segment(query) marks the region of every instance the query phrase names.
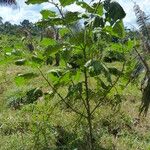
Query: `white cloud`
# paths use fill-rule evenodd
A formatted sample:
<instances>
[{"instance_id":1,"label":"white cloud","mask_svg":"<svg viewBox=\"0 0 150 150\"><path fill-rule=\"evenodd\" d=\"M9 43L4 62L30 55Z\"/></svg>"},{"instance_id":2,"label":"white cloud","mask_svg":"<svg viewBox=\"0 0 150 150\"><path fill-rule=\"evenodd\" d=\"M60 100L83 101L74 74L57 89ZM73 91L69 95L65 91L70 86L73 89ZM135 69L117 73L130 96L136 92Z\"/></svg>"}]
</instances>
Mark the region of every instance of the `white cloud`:
<instances>
[{"instance_id":1,"label":"white cloud","mask_svg":"<svg viewBox=\"0 0 150 150\"><path fill-rule=\"evenodd\" d=\"M42 6L38 5L26 5L24 1L23 0L19 0L18 3L18 8L13 9L12 7L8 7L2 6L0 8L0 16L3 18L4 22L7 21L12 22L10 23L18 24L25 19L29 19L30 21L34 22L38 21L41 17L40 13L39 12L42 8ZM43 6L44 8L44 5Z\"/></svg>"},{"instance_id":2,"label":"white cloud","mask_svg":"<svg viewBox=\"0 0 150 150\"><path fill-rule=\"evenodd\" d=\"M10 21L11 23L18 24L25 19L29 19L31 22L35 22L41 19L41 16L39 12L43 9L52 9L53 6L51 4L45 3L44 3L40 5L26 5L24 1L25 0L18 0L18 2L19 8L15 9L13 9L9 7L0 7L0 15L4 20L5 21ZM127 26L132 26L130 25L136 26L136 20L135 15L133 11L133 2L130 0L115 0L117 1L122 5L126 12L126 19L125 17L124 21ZM148 13L150 12L149 10L150 6L149 0L136 0L136 3L140 5L141 9ZM68 10L73 11L79 11L81 8L79 6L75 6L74 4L69 7L67 7ZM90 0L86 0L88 1Z\"/></svg>"}]
</instances>

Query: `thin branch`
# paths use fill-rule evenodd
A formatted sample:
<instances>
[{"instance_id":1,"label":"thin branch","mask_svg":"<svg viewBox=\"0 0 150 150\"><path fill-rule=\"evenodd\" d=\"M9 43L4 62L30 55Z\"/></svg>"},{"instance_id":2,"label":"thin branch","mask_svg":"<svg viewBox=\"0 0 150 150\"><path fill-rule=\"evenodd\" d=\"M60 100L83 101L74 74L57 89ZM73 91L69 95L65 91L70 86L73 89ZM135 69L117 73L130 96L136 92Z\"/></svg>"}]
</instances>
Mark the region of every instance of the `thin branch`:
<instances>
[{"instance_id":1,"label":"thin branch","mask_svg":"<svg viewBox=\"0 0 150 150\"><path fill-rule=\"evenodd\" d=\"M141 61L145 67L149 75L150 75L150 69L147 63L143 58L136 48L134 48L135 51L138 55Z\"/></svg>"},{"instance_id":2,"label":"thin branch","mask_svg":"<svg viewBox=\"0 0 150 150\"><path fill-rule=\"evenodd\" d=\"M82 98L82 93L80 93L80 97L83 102L84 105L87 111L87 106L85 101L83 97ZM72 79L71 81L73 85L75 85Z\"/></svg>"},{"instance_id":3,"label":"thin branch","mask_svg":"<svg viewBox=\"0 0 150 150\"><path fill-rule=\"evenodd\" d=\"M112 85L107 91L105 95L101 98L100 97L99 102L94 108L91 112L91 116L95 111L100 105L101 103L101 100L105 99L109 93L115 86L118 82L121 76L121 74L120 74ZM123 72L125 67L126 61L125 61L123 65L121 73L122 72Z\"/></svg>"},{"instance_id":4,"label":"thin branch","mask_svg":"<svg viewBox=\"0 0 150 150\"><path fill-rule=\"evenodd\" d=\"M97 12L98 8L101 3L101 0L98 1L100 2L98 2L96 7L94 11L94 14ZM89 36L92 30L92 24L91 22L89 29ZM90 1L90 3L91 3L91 2Z\"/></svg>"},{"instance_id":5,"label":"thin branch","mask_svg":"<svg viewBox=\"0 0 150 150\"><path fill-rule=\"evenodd\" d=\"M62 18L64 23L71 33L74 39L75 39L82 49L83 49L83 47L80 43L79 39L77 38L76 37L73 32L70 28L70 27L65 21L65 16L64 16L62 11L59 7L57 3L56 5L55 1L54 3L53 0L50 2L50 3L54 5L58 10Z\"/></svg>"},{"instance_id":6,"label":"thin branch","mask_svg":"<svg viewBox=\"0 0 150 150\"><path fill-rule=\"evenodd\" d=\"M87 118L87 116L78 111L69 104L66 102L66 101L61 95L55 88L55 86L54 88L52 84L51 86L51 84L47 78L45 77L43 73L40 69L39 67L38 69L42 76L48 84L52 89L59 97L72 111L86 118Z\"/></svg>"}]
</instances>

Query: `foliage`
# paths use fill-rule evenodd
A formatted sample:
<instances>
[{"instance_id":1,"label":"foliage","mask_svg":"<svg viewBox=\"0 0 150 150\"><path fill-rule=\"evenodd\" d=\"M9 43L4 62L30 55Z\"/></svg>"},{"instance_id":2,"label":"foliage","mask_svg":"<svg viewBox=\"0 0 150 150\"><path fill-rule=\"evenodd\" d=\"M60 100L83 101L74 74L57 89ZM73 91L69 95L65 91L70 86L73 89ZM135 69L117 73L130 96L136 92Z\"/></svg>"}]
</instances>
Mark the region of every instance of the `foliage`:
<instances>
[{"instance_id":1,"label":"foliage","mask_svg":"<svg viewBox=\"0 0 150 150\"><path fill-rule=\"evenodd\" d=\"M122 71L117 68L108 67L103 61L103 57L105 56L105 52L100 50L100 46L101 38L104 42L108 36L111 39L108 41L109 45L113 45L113 42L111 41L112 37L116 37L121 40L125 35L124 29L123 25L122 20L125 16L123 8L116 2L93 3L91 6L84 2L77 2L77 4L85 10L84 15L87 18L84 18L82 13L78 12L70 12L64 13L62 7L67 6L77 1L60 1L59 0L60 4L55 3L54 1L49 1L58 9L59 15L54 12L42 11L43 19L41 22L39 22L40 27L51 26L57 26L63 29L69 30L66 36L70 35L66 40L56 41L50 43L45 49L44 56L49 57L54 57L58 52L60 56L60 60L59 67L55 69L48 71L48 78L46 78L44 74L39 67L38 68L41 74L45 80L52 90L53 96L57 95L60 100L65 104L68 109L83 117L87 122L85 125L88 127L88 132L86 136L88 144L87 149L91 150L94 149L95 145L93 140L94 136L93 129L92 116L99 107L101 105L101 101L105 101L105 98L109 95L111 91L116 85L120 77L122 76L124 68L124 62L123 65ZM81 21L79 20L83 20L85 26L79 31L72 30L72 24ZM98 77L103 89L94 88L90 87L89 83L90 79L97 83L96 88L99 84L97 79ZM60 90L63 86L66 90L63 94ZM94 100L99 95L100 99L94 102ZM107 12L103 14L102 8ZM28 0L28 3L33 3L33 1ZM110 23L110 25L106 25L106 21ZM102 49L106 49L110 47L107 46ZM103 33L106 37L102 37ZM34 66L40 66L40 64L38 64ZM116 76L113 80L112 76ZM102 80L106 80L106 82L102 82ZM73 80L78 77L78 80ZM118 98L120 97L118 92ZM93 99L92 101L89 99ZM78 106L82 106L79 108Z\"/></svg>"}]
</instances>

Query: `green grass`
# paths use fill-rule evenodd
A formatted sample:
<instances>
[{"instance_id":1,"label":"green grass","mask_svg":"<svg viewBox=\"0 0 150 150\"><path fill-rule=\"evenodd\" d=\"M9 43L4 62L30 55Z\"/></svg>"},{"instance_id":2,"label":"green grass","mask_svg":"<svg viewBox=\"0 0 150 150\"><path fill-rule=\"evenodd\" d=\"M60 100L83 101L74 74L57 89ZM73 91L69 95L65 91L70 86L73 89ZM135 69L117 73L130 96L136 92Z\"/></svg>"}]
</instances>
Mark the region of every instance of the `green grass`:
<instances>
[{"instance_id":1,"label":"green grass","mask_svg":"<svg viewBox=\"0 0 150 150\"><path fill-rule=\"evenodd\" d=\"M37 69L34 69L28 66L24 67L19 67L12 64L7 63L0 66L1 67L0 74L0 150L53 150L57 149L56 144L59 136L62 136L63 140L67 143L67 147L64 148L64 150L74 150L79 144L80 146L79 150L86 150L86 133L87 127L84 120L80 117L66 108L64 104L57 105L60 99L56 96L50 98L46 96L39 98L37 102L20 107L22 108L17 110L8 107L8 103L10 98L17 97L25 94L28 90L36 87L40 87L44 92L51 92L51 89L43 78L39 73ZM94 131L94 136L98 149L109 150L150 150L150 115L148 114L146 118L141 118L139 122L138 118L139 108L141 101L141 92L137 85L129 84L127 88L122 92L122 102L119 111L114 111L110 105L103 105L95 112L93 125ZM37 73L40 75L32 80L31 80L24 83L24 85L17 85L15 82L15 78L18 73L26 73L31 72ZM41 68L44 73L48 71L51 67L49 66L44 66ZM93 88L96 86L92 79L88 84ZM64 130L62 134L58 129L58 126L62 126ZM119 130L117 136L113 135L115 130ZM65 94L65 88L61 89L61 94ZM108 97L111 101L111 92ZM119 92L121 90L118 88Z\"/></svg>"},{"instance_id":2,"label":"green grass","mask_svg":"<svg viewBox=\"0 0 150 150\"><path fill-rule=\"evenodd\" d=\"M27 83L23 86L19 87L14 82L14 78L17 73L21 71L30 71L30 68L19 68L12 65L4 69L6 78L8 81L2 85L4 89L0 96L1 109L0 118L0 122L1 126L0 131L0 150L10 150L8 149L16 150L27 149L25 150L34 149L44 149L44 145L52 149L56 149L55 144L58 132L56 132L54 128L59 125L62 125L67 131L72 132L78 134L76 140L83 139L83 134L86 130L86 126L83 126L83 120L76 126L75 122L77 122L79 118L76 114L66 111L59 106L52 110L57 101L57 97L49 101L44 100L44 98L39 99L37 103L25 106L20 110L14 110L6 107L7 102L7 98L16 93L25 91L31 87L42 87L45 91L49 89L45 82L40 75L38 78L32 81ZM118 149L119 150L150 150L150 120L149 116L136 123L138 116L138 109L140 104L141 94L137 87L129 85L127 89L123 92L124 98L122 103L120 111L116 113L112 110L110 106L101 106L99 110L96 111L95 118L94 126L95 130L95 138L97 139L98 143L103 149L110 150ZM112 132L119 127L118 135L116 138ZM6 81L1 74L0 81L2 82ZM44 71L48 68L43 68Z\"/></svg>"}]
</instances>

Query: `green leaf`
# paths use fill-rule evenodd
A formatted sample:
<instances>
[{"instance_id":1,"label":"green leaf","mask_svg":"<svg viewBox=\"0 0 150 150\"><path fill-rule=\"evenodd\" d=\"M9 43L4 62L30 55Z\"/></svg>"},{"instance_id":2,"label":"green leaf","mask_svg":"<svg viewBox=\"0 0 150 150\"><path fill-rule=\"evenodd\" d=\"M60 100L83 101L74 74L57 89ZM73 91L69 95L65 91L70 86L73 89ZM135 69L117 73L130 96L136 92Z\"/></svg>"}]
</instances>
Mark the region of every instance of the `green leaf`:
<instances>
[{"instance_id":1,"label":"green leaf","mask_svg":"<svg viewBox=\"0 0 150 150\"><path fill-rule=\"evenodd\" d=\"M28 79L26 80L32 79L39 76L37 75L39 74L33 73L27 73L23 74L19 74L18 73L17 78L21 78Z\"/></svg>"},{"instance_id":2,"label":"green leaf","mask_svg":"<svg viewBox=\"0 0 150 150\"><path fill-rule=\"evenodd\" d=\"M82 90L83 86L82 88L82 84L80 81L79 83L72 85L69 86L67 96L68 97L72 99L80 99L81 97Z\"/></svg>"},{"instance_id":3,"label":"green leaf","mask_svg":"<svg viewBox=\"0 0 150 150\"><path fill-rule=\"evenodd\" d=\"M124 21L120 20L116 22L113 27L113 30L112 30L117 37L123 38L125 36L125 32L123 22Z\"/></svg>"},{"instance_id":4,"label":"green leaf","mask_svg":"<svg viewBox=\"0 0 150 150\"><path fill-rule=\"evenodd\" d=\"M76 70L76 71L73 75L72 77L73 81L78 82L79 82L79 81L81 78L82 73L81 70L77 69L79 70Z\"/></svg>"},{"instance_id":5,"label":"green leaf","mask_svg":"<svg viewBox=\"0 0 150 150\"><path fill-rule=\"evenodd\" d=\"M70 33L69 29L67 28L61 28L59 31L60 36L62 37L68 34L69 33Z\"/></svg>"},{"instance_id":6,"label":"green leaf","mask_svg":"<svg viewBox=\"0 0 150 150\"><path fill-rule=\"evenodd\" d=\"M39 88L35 88L30 90L26 93L26 98L24 103L27 104L33 103L35 101L40 97L43 96L43 93L41 89Z\"/></svg>"},{"instance_id":7,"label":"green leaf","mask_svg":"<svg viewBox=\"0 0 150 150\"><path fill-rule=\"evenodd\" d=\"M107 35L108 34L112 35L113 30L112 32L112 26L107 26L109 25L105 26L103 29L103 33L104 31Z\"/></svg>"},{"instance_id":8,"label":"green leaf","mask_svg":"<svg viewBox=\"0 0 150 150\"><path fill-rule=\"evenodd\" d=\"M96 60L92 60L88 61L85 65L85 67L88 67L89 73L91 77L92 75L92 77L100 75L102 71L103 67L102 63L100 61Z\"/></svg>"},{"instance_id":9,"label":"green leaf","mask_svg":"<svg viewBox=\"0 0 150 150\"><path fill-rule=\"evenodd\" d=\"M56 53L62 48L62 44L55 44L57 45L52 45L51 47L51 45L47 47L44 53L45 56L49 56Z\"/></svg>"},{"instance_id":10,"label":"green leaf","mask_svg":"<svg viewBox=\"0 0 150 150\"><path fill-rule=\"evenodd\" d=\"M26 59L20 59L16 61L15 60L15 64L19 66L27 64L26 63Z\"/></svg>"},{"instance_id":11,"label":"green leaf","mask_svg":"<svg viewBox=\"0 0 150 150\"><path fill-rule=\"evenodd\" d=\"M51 73L55 76L60 77L62 74L62 69L52 69L47 72L49 75Z\"/></svg>"},{"instance_id":12,"label":"green leaf","mask_svg":"<svg viewBox=\"0 0 150 150\"><path fill-rule=\"evenodd\" d=\"M110 18L111 18L115 21L117 21L119 19L123 19L126 15L125 11L123 9L119 3L117 2L111 2L109 6L108 15L109 13Z\"/></svg>"},{"instance_id":13,"label":"green leaf","mask_svg":"<svg viewBox=\"0 0 150 150\"><path fill-rule=\"evenodd\" d=\"M60 86L64 85L63 86L68 84L71 80L71 73L68 71L64 73L60 78L57 84L62 85Z\"/></svg>"},{"instance_id":14,"label":"green leaf","mask_svg":"<svg viewBox=\"0 0 150 150\"><path fill-rule=\"evenodd\" d=\"M122 74L123 73L116 68L112 67L113 68L108 68L108 69L110 73L111 74L117 76Z\"/></svg>"},{"instance_id":15,"label":"green leaf","mask_svg":"<svg viewBox=\"0 0 150 150\"><path fill-rule=\"evenodd\" d=\"M5 55L7 56L11 56L13 54L10 52L6 52Z\"/></svg>"},{"instance_id":16,"label":"green leaf","mask_svg":"<svg viewBox=\"0 0 150 150\"><path fill-rule=\"evenodd\" d=\"M62 75L62 70L60 69L52 69L48 71L48 73L47 71L48 77L53 84L56 85L57 84L59 80Z\"/></svg>"},{"instance_id":17,"label":"green leaf","mask_svg":"<svg viewBox=\"0 0 150 150\"><path fill-rule=\"evenodd\" d=\"M97 14L101 16L103 15L103 5L99 5L97 9Z\"/></svg>"},{"instance_id":18,"label":"green leaf","mask_svg":"<svg viewBox=\"0 0 150 150\"><path fill-rule=\"evenodd\" d=\"M45 20L43 20L37 23L38 26L41 27L46 27L52 26L56 25L54 26L59 25L63 25L64 23L63 19L59 17L51 17Z\"/></svg>"},{"instance_id":19,"label":"green leaf","mask_svg":"<svg viewBox=\"0 0 150 150\"><path fill-rule=\"evenodd\" d=\"M43 38L42 42L41 40L41 45L44 46L51 46L56 45L57 41L56 43L56 40L49 38Z\"/></svg>"},{"instance_id":20,"label":"green leaf","mask_svg":"<svg viewBox=\"0 0 150 150\"><path fill-rule=\"evenodd\" d=\"M127 50L125 51L127 51L130 50L128 51L132 50L135 45L135 41L134 40L132 41L133 40L129 40L125 43Z\"/></svg>"},{"instance_id":21,"label":"green leaf","mask_svg":"<svg viewBox=\"0 0 150 150\"><path fill-rule=\"evenodd\" d=\"M68 5L72 4L77 0L59 0L61 5L64 7Z\"/></svg>"},{"instance_id":22,"label":"green leaf","mask_svg":"<svg viewBox=\"0 0 150 150\"><path fill-rule=\"evenodd\" d=\"M99 1L98 3L94 3L93 6L93 8L97 10L96 13L97 14L100 16L104 15L103 14L103 5L101 4L99 4Z\"/></svg>"},{"instance_id":23,"label":"green leaf","mask_svg":"<svg viewBox=\"0 0 150 150\"><path fill-rule=\"evenodd\" d=\"M43 10L40 12L42 15L43 19L48 19L50 17L56 17L56 13L54 11L48 10Z\"/></svg>"},{"instance_id":24,"label":"green leaf","mask_svg":"<svg viewBox=\"0 0 150 150\"><path fill-rule=\"evenodd\" d=\"M65 18L63 19L65 19L65 23L69 24L75 22L81 18L77 16L79 16L79 12L68 12L65 14Z\"/></svg>"},{"instance_id":25,"label":"green leaf","mask_svg":"<svg viewBox=\"0 0 150 150\"><path fill-rule=\"evenodd\" d=\"M32 58L31 58L34 63L39 64L43 63L43 60L42 59L37 57L38 56L32 56Z\"/></svg>"},{"instance_id":26,"label":"green leaf","mask_svg":"<svg viewBox=\"0 0 150 150\"><path fill-rule=\"evenodd\" d=\"M27 0L26 3L27 4L40 4L45 2L49 2L49 0Z\"/></svg>"},{"instance_id":27,"label":"green leaf","mask_svg":"<svg viewBox=\"0 0 150 150\"><path fill-rule=\"evenodd\" d=\"M24 74L18 74L15 78L15 83L19 86L24 85L25 84L27 80L34 79L32 78L38 77L38 74L32 73L26 73Z\"/></svg>"}]
</instances>

